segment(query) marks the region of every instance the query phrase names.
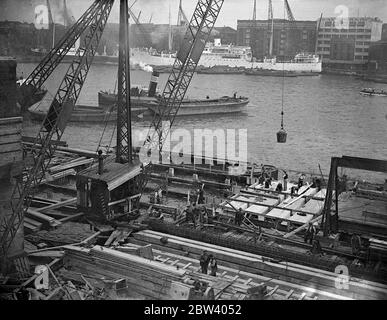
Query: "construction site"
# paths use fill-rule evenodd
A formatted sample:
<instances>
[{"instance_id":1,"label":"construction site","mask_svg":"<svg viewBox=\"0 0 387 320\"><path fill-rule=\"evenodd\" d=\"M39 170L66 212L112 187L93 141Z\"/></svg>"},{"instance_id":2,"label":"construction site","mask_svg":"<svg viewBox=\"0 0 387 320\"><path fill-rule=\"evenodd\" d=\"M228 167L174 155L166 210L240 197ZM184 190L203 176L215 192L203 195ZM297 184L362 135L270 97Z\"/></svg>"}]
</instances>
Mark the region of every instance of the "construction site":
<instances>
[{"instance_id":1,"label":"construction site","mask_svg":"<svg viewBox=\"0 0 387 320\"><path fill-rule=\"evenodd\" d=\"M106 151L95 152L73 148L61 140L85 81L115 0L95 0L35 68L20 87L16 87L16 59L9 57L0 57L0 233L1 249L0 300L324 300L387 300L387 184L358 181L339 174L341 168L360 170L381 176L387 174L387 160L338 155L332 155L329 175L306 174L269 165L164 151L163 147L192 79L204 48L223 6L224 0L198 0L161 96L159 110L152 119L148 135L140 148L133 145L130 90L131 86L129 38L130 9L127 0L119 0L120 15L116 137L115 146ZM81 36L83 41L67 70L36 137L32 139L22 136L23 119L20 113L36 102L46 81ZM278 143L286 143L286 131L277 132Z\"/></svg>"}]
</instances>

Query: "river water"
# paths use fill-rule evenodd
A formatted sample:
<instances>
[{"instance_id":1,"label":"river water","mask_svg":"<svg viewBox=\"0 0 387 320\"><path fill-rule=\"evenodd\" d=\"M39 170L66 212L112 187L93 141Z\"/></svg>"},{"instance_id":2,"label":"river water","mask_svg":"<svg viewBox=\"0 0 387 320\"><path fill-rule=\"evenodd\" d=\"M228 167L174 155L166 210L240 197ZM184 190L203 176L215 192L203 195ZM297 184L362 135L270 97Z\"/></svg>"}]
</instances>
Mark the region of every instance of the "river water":
<instances>
[{"instance_id":1,"label":"river water","mask_svg":"<svg viewBox=\"0 0 387 320\"><path fill-rule=\"evenodd\" d=\"M328 174L331 157L344 155L380 159L387 159L387 97L363 97L358 92L364 87L371 87L387 89L387 85L361 81L349 76L321 75L314 77L298 77L294 78L266 77L239 75L217 75L195 74L187 93L189 98L204 98L208 95L212 98L233 94L236 90L238 95L249 97L250 101L244 112L236 115L223 115L194 117L177 119L173 128L185 128L191 131L198 128L219 129L247 129L247 159L259 163L273 164L279 167L310 172L318 172L319 163L324 174ZM97 105L97 91L102 90L114 90L118 66L96 65L91 68L78 103L88 105ZM70 147L86 149L96 151L105 124L69 123L62 139L66 141ZM46 83L47 89L54 95L68 66L64 64L59 67ZM276 144L276 133L280 127L280 119L282 92L284 96L284 122L288 137L286 144ZM131 84L148 85L151 74L140 70L131 71ZM34 64L18 64L18 74L26 76L34 69ZM25 134L34 135L40 124L28 122L24 126ZM108 145L115 125L109 124L106 129L102 145ZM149 122L138 120L133 125L134 129L149 127ZM168 75L160 74L159 87L163 88ZM375 180L385 180L387 176L378 175Z\"/></svg>"}]
</instances>

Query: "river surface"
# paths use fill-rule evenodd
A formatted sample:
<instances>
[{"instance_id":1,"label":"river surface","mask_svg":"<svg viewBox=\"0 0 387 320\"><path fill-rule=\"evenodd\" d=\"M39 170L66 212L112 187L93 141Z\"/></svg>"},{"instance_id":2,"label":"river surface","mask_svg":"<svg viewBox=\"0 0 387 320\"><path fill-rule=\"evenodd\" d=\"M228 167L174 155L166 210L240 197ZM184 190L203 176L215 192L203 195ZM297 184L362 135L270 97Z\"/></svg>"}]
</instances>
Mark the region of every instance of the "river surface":
<instances>
[{"instance_id":1,"label":"river surface","mask_svg":"<svg viewBox=\"0 0 387 320\"><path fill-rule=\"evenodd\" d=\"M217 75L195 74L187 93L188 98L204 98L208 95L212 98L233 94L236 90L238 95L249 97L250 101L244 112L236 115L219 115L183 118L175 120L174 128L185 128L191 131L198 128L219 129L247 129L247 159L259 163L273 164L279 167L310 172L318 172L319 163L324 174L328 174L331 157L344 155L380 159L387 159L387 97L363 97L358 92L364 87L371 87L387 89L387 85L361 81L349 76L323 75L312 77L285 78L275 77L266 77L239 75ZM117 66L95 65L91 69L77 104L97 105L97 94L99 90L114 90L117 75ZM105 124L69 123L61 140L66 140L70 147L87 149L95 151L105 127ZM53 96L68 66L64 64L46 81L46 87ZM280 120L282 92L284 96L284 124L288 135L286 144L277 144L276 133L280 128ZM148 85L151 74L140 70L131 71L131 84ZM35 64L18 64L18 73L26 76L34 69ZM102 145L108 145L114 129L114 124L107 124ZM34 136L40 124L27 122L24 129L26 134ZM133 125L134 129L149 127L149 122L139 119ZM168 75L160 74L159 87L163 88ZM387 175L378 175L375 180L385 180Z\"/></svg>"}]
</instances>

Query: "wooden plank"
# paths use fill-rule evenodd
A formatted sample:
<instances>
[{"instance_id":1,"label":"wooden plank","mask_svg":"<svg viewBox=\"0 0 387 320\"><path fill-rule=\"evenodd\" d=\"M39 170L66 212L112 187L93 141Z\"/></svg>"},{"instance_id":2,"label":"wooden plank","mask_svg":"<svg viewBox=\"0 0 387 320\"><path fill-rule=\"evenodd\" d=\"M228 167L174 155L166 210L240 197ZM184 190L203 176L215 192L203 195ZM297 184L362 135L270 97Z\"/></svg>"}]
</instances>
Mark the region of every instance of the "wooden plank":
<instances>
[{"instance_id":1,"label":"wooden plank","mask_svg":"<svg viewBox=\"0 0 387 320\"><path fill-rule=\"evenodd\" d=\"M0 134L0 146L1 144L10 143L19 143L20 141L20 134Z\"/></svg>"},{"instance_id":2,"label":"wooden plank","mask_svg":"<svg viewBox=\"0 0 387 320\"><path fill-rule=\"evenodd\" d=\"M55 219L55 218L48 216L38 211L37 211L30 208L27 210L27 214L35 218L44 223L48 223L50 226L55 227L60 225L61 223L60 221Z\"/></svg>"},{"instance_id":3,"label":"wooden plank","mask_svg":"<svg viewBox=\"0 0 387 320\"><path fill-rule=\"evenodd\" d=\"M0 118L0 126L15 126L22 125L23 119L22 117L9 117L7 118Z\"/></svg>"},{"instance_id":4,"label":"wooden plank","mask_svg":"<svg viewBox=\"0 0 387 320\"><path fill-rule=\"evenodd\" d=\"M184 266L183 265L182 269L186 269L191 265L193 264L190 262L188 263Z\"/></svg>"},{"instance_id":5,"label":"wooden plank","mask_svg":"<svg viewBox=\"0 0 387 320\"><path fill-rule=\"evenodd\" d=\"M269 282L280 286L284 295L289 292L283 290L311 291L310 292L318 295L324 299L334 299L345 300L350 298L340 295L336 295L320 289L316 289L315 286L308 287L287 281L277 279L259 274L258 273L255 268L251 268L251 272L247 271L241 271L240 266L226 261L220 261L218 267L221 272L218 277L226 276L227 271L230 275L238 274L240 277L251 278L257 282L250 282L250 286L256 286L260 284ZM186 261L191 262L197 266L199 265L199 255L192 254L190 253L188 258L183 251L180 251L163 246L154 245L154 250L155 254L163 253L159 256L161 259L164 254L174 258L178 258L181 262L182 267ZM131 243L138 243L139 246L144 244L135 239L131 239ZM231 279L231 275L227 277ZM269 285L267 289L271 289Z\"/></svg>"},{"instance_id":6,"label":"wooden plank","mask_svg":"<svg viewBox=\"0 0 387 320\"><path fill-rule=\"evenodd\" d=\"M77 198L75 197L64 201L58 202L54 204L49 205L45 207L35 209L35 211L43 213L49 210L61 208L61 207L66 206L70 204L76 203Z\"/></svg>"},{"instance_id":7,"label":"wooden plank","mask_svg":"<svg viewBox=\"0 0 387 320\"><path fill-rule=\"evenodd\" d=\"M305 266L292 263L281 263L271 262L270 259L263 261L261 256L224 247L216 246L201 242L178 237L170 235L167 235L169 239L167 246L182 249L188 252L194 252L198 255L204 250L214 253L218 259L229 261L240 264L242 270L250 270L253 268L262 272L276 273L277 277L281 279L287 279L291 277L298 280L300 284L304 284L305 282L318 284L320 288L325 288L342 295L342 290L336 289L334 285L337 276L335 273ZM371 284L361 284L360 279L353 280L352 277L349 284L351 289L344 292L352 297L358 295L379 298L382 296L387 296L387 290ZM165 234L153 231L148 230L133 234L135 238L142 234L145 239L152 240L152 243L159 243L160 236L166 236Z\"/></svg>"},{"instance_id":8,"label":"wooden plank","mask_svg":"<svg viewBox=\"0 0 387 320\"><path fill-rule=\"evenodd\" d=\"M75 214L68 217L62 218L63 219L59 219L57 220L63 223L71 220L73 220L79 218L85 215L85 213L81 212L82 213Z\"/></svg>"},{"instance_id":9,"label":"wooden plank","mask_svg":"<svg viewBox=\"0 0 387 320\"><path fill-rule=\"evenodd\" d=\"M20 140L21 138L21 134L22 130L21 127L4 126L0 126L0 135L20 135Z\"/></svg>"},{"instance_id":10,"label":"wooden plank","mask_svg":"<svg viewBox=\"0 0 387 320\"><path fill-rule=\"evenodd\" d=\"M266 295L271 296L272 295L278 290L279 286L277 285Z\"/></svg>"},{"instance_id":11,"label":"wooden plank","mask_svg":"<svg viewBox=\"0 0 387 320\"><path fill-rule=\"evenodd\" d=\"M177 258L176 260L171 263L170 265L172 266L176 265L179 261Z\"/></svg>"},{"instance_id":12,"label":"wooden plank","mask_svg":"<svg viewBox=\"0 0 387 320\"><path fill-rule=\"evenodd\" d=\"M304 300L304 299L306 295L306 293L302 293L298 299L299 300Z\"/></svg>"},{"instance_id":13,"label":"wooden plank","mask_svg":"<svg viewBox=\"0 0 387 320\"><path fill-rule=\"evenodd\" d=\"M310 223L314 224L312 223L318 222L322 219L322 215L320 215L320 216L308 222L294 230L284 235L283 238L288 238L303 230L307 228Z\"/></svg>"},{"instance_id":14,"label":"wooden plank","mask_svg":"<svg viewBox=\"0 0 387 320\"><path fill-rule=\"evenodd\" d=\"M286 294L285 299L289 299L294 292L294 290L292 289Z\"/></svg>"},{"instance_id":15,"label":"wooden plank","mask_svg":"<svg viewBox=\"0 0 387 320\"><path fill-rule=\"evenodd\" d=\"M104 246L110 246L110 245L116 238L121 232L120 230L114 230L110 235L108 239L105 243Z\"/></svg>"}]
</instances>

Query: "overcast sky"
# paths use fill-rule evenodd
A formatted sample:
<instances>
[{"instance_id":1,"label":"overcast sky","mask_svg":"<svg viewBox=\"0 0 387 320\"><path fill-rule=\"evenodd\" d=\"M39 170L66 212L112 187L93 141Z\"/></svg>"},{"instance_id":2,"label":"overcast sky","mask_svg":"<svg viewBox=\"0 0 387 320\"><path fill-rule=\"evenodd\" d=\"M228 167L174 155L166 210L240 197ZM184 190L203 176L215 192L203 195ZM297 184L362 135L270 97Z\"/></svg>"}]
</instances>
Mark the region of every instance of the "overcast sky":
<instances>
[{"instance_id":1,"label":"overcast sky","mask_svg":"<svg viewBox=\"0 0 387 320\"><path fill-rule=\"evenodd\" d=\"M335 13L335 8L341 5L347 6L350 16L367 16L378 17L387 23L387 0L288 0L295 18L301 20L317 20L322 12L324 16L338 16ZM179 0L137 0L136 4L132 8L137 13L141 10L142 12L140 20L143 22L147 22L153 13L152 23L168 23L168 19L169 5L171 8L171 21L176 24ZM236 28L238 19L251 19L253 14L253 6L254 0L225 0L220 14L217 21L217 26L227 25ZM257 19L267 19L268 0L257 0ZM284 0L272 0L273 4L274 18L282 18L284 14ZM85 10L90 0L67 0L73 9L78 8L72 12L79 12ZM195 0L182 0L183 8L189 20L198 1ZM117 1L112 16L112 20L118 21L118 3ZM134 2L134 0L130 0L130 4Z\"/></svg>"},{"instance_id":2,"label":"overcast sky","mask_svg":"<svg viewBox=\"0 0 387 320\"><path fill-rule=\"evenodd\" d=\"M387 23L387 0L288 0L295 18L299 20L317 20L322 12L325 17L333 17L339 15L334 10L339 6L346 6L350 16L365 16L378 17ZM169 5L171 9L171 16L172 24L176 24L179 0L138 0L133 7L133 11L137 14L142 11L140 22L148 22L153 13L152 23L168 23ZM254 0L225 0L222 10L217 21L217 26L222 26L226 25L236 28L238 19L251 19L253 14L253 6ZM47 0L0 0L0 20L23 20L26 22L33 22L28 20L33 19L33 15L32 8L38 3L45 3ZM83 13L92 2L92 0L67 0L67 5L76 19ZM267 19L268 0L257 0L257 19ZM284 14L284 0L272 0L273 4L274 18L283 18ZM196 0L182 0L184 10L188 18L190 19L197 2ZM110 18L110 22L118 22L118 13L119 1L117 0L115 4ZM54 9L62 4L64 0L50 0L51 5ZM128 0L131 5L135 0ZM21 11L21 3L25 3ZM24 8L29 8L26 13Z\"/></svg>"}]
</instances>

